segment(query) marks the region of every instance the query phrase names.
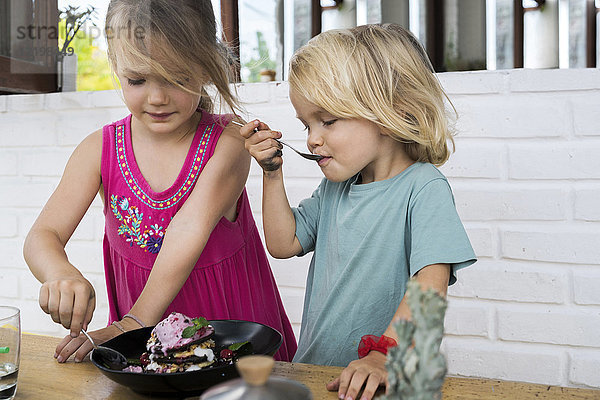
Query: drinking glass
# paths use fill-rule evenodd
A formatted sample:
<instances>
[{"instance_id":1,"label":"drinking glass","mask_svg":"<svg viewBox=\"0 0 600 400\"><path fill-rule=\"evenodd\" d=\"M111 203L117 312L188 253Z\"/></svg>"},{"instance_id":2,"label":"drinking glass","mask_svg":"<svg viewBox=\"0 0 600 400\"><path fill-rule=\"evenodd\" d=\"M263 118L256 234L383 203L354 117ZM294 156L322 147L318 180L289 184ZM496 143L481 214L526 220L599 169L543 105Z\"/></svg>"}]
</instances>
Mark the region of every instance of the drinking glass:
<instances>
[{"instance_id":1,"label":"drinking glass","mask_svg":"<svg viewBox=\"0 0 600 400\"><path fill-rule=\"evenodd\" d=\"M0 400L11 400L15 397L17 386L17 379L19 367L21 330L20 327L20 312L18 308L7 306L0 306Z\"/></svg>"}]
</instances>

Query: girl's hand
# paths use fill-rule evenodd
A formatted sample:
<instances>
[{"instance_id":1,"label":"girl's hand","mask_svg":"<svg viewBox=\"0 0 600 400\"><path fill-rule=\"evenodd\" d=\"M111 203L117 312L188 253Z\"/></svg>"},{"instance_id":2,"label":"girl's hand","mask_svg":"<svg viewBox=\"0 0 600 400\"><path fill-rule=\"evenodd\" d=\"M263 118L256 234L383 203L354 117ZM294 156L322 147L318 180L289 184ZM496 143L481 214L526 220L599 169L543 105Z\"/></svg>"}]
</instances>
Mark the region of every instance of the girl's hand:
<instances>
[{"instance_id":1,"label":"girl's hand","mask_svg":"<svg viewBox=\"0 0 600 400\"><path fill-rule=\"evenodd\" d=\"M342 372L340 376L334 380L328 383L326 387L330 391L338 390L338 398L343 398L346 400L358 400L357 397L364 384L364 390L359 400L371 400L374 396L379 386L384 384L387 388L387 381L388 373L385 367L386 356L378 351L371 351L368 355L360 359L352 361Z\"/></svg>"},{"instance_id":2,"label":"girl's hand","mask_svg":"<svg viewBox=\"0 0 600 400\"><path fill-rule=\"evenodd\" d=\"M240 130L241 135L245 138L245 147L251 155L258 163L265 172L269 172L279 170L283 162L282 157L282 145L275 140L281 138L281 133L276 131L271 131L267 125L257 120L254 120L243 126Z\"/></svg>"},{"instance_id":3,"label":"girl's hand","mask_svg":"<svg viewBox=\"0 0 600 400\"><path fill-rule=\"evenodd\" d=\"M87 339L85 335L82 334L74 338L68 335L57 345L54 356L60 364L64 362L72 355L75 354L74 361L80 363L93 348L91 342ZM117 326L109 325L110 326L91 332L87 332L92 338L97 346L117 336L123 332L116 327ZM136 322L128 318L119 321L126 331L139 328Z\"/></svg>"},{"instance_id":4,"label":"girl's hand","mask_svg":"<svg viewBox=\"0 0 600 400\"><path fill-rule=\"evenodd\" d=\"M42 285L40 290L39 301L40 306L45 313L50 314L54 322L59 323L64 327L71 330L70 336L74 338L78 337L82 328L86 329L92 318L96 303L95 296L95 292L92 284L81 275L46 281Z\"/></svg>"}]
</instances>

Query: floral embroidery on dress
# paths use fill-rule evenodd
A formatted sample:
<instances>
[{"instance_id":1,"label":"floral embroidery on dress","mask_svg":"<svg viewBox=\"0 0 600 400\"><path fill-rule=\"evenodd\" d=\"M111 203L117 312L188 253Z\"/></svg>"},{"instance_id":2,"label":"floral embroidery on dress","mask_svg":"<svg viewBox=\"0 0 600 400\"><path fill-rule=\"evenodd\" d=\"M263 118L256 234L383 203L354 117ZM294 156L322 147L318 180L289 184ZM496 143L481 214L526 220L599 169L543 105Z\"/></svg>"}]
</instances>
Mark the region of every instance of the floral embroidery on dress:
<instances>
[{"instance_id":1,"label":"floral embroidery on dress","mask_svg":"<svg viewBox=\"0 0 600 400\"><path fill-rule=\"evenodd\" d=\"M158 253L162 245L164 234L163 227L155 224L149 226L143 226L147 229L141 230L141 226L143 219L143 213L140 213L138 207L129 204L129 199L123 196L111 195L111 209L115 217L121 223L118 229L118 235L124 236L126 241L132 246L136 244L145 251L155 254Z\"/></svg>"},{"instance_id":2,"label":"floral embroidery on dress","mask_svg":"<svg viewBox=\"0 0 600 400\"><path fill-rule=\"evenodd\" d=\"M154 198L143 189L132 170L127 157L126 144L127 140L126 129L125 125L117 125L115 132L115 141L116 159L125 183L126 183L135 197L150 208L160 210L170 208L179 203L194 186L203 167L206 153L208 150L211 137L215 125L214 123L205 127L194 153L191 166L186 177L171 197L164 199L158 199Z\"/></svg>"}]
</instances>

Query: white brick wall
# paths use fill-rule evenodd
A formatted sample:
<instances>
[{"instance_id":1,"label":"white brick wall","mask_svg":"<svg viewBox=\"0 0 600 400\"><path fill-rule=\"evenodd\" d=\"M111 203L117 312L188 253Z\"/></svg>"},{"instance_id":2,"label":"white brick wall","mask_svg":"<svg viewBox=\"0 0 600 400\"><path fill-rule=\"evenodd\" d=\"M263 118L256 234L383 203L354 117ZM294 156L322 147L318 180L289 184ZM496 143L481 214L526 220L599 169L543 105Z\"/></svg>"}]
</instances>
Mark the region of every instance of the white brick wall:
<instances>
[{"instance_id":1,"label":"white brick wall","mask_svg":"<svg viewBox=\"0 0 600 400\"><path fill-rule=\"evenodd\" d=\"M456 204L480 261L459 273L459 281L449 289L449 306L446 318L446 335L443 344L451 374L514 380L575 387L600 387L600 240L600 69L578 70L518 70L495 72L448 73L438 75L459 112L456 152L442 169L449 178L454 190ZM36 95L0 96L0 303L21 307L24 331L56 335L65 334L37 306L38 284L25 265L21 252L23 239L39 211L57 183L71 150L90 132L127 114L118 94L110 91ZM97 199L68 246L68 254L95 286L100 298L92 327L104 326L108 314L101 260L103 216ZM241 84L238 93L246 103L249 116L262 118L294 144L304 146L304 134L287 97L287 83ZM270 261L297 335L301 318L303 295L309 257ZM284 149L287 191L293 205L310 194L321 178L319 169ZM259 166L253 163L247 186L255 217L261 229L261 178Z\"/></svg>"}]
</instances>

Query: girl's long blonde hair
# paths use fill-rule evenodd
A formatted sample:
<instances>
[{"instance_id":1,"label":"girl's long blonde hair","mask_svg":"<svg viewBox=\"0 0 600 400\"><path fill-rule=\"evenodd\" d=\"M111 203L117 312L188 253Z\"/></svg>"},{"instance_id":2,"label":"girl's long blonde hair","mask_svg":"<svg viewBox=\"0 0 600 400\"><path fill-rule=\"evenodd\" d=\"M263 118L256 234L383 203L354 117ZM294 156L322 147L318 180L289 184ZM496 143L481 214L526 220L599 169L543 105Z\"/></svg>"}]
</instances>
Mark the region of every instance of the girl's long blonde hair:
<instances>
[{"instance_id":1,"label":"girl's long blonde hair","mask_svg":"<svg viewBox=\"0 0 600 400\"><path fill-rule=\"evenodd\" d=\"M214 112L214 103L205 89L206 85L213 84L220 97L221 106L226 104L234 113L241 108L229 85L232 80L232 67L235 62L224 44L217 39L215 18L210 0L111 0L107 11L105 32L108 46L108 56L113 71L117 71L117 60L130 69L142 68L151 72L186 91L202 95L199 107L210 112ZM199 85L187 85L181 81L181 77L191 78L192 82ZM202 87L198 92L197 87Z\"/></svg>"},{"instance_id":2,"label":"girl's long blonde hair","mask_svg":"<svg viewBox=\"0 0 600 400\"><path fill-rule=\"evenodd\" d=\"M453 131L450 124L451 119L444 101L454 109L437 78L425 52L417 40L410 32L395 24L366 25L348 29L326 31L313 38L294 54L290 62L289 84L291 90L337 117L366 119L379 125L384 133L403 143L409 156L416 161L429 162L438 166L446 162L450 155L449 144L454 148Z\"/></svg>"}]
</instances>

